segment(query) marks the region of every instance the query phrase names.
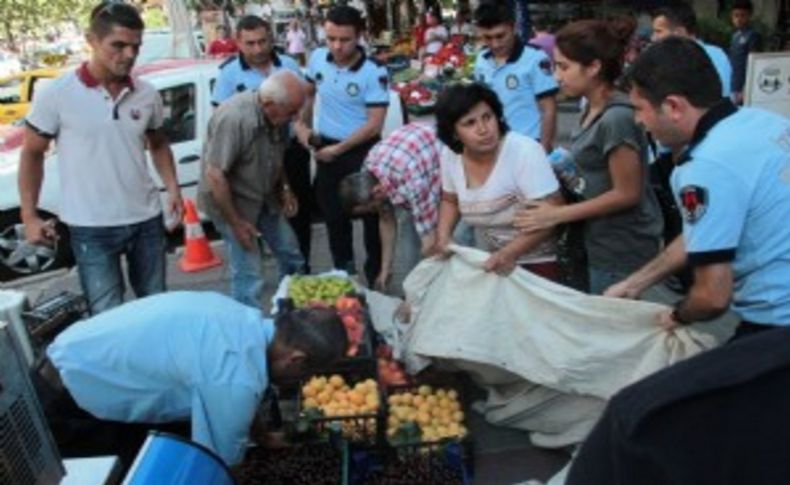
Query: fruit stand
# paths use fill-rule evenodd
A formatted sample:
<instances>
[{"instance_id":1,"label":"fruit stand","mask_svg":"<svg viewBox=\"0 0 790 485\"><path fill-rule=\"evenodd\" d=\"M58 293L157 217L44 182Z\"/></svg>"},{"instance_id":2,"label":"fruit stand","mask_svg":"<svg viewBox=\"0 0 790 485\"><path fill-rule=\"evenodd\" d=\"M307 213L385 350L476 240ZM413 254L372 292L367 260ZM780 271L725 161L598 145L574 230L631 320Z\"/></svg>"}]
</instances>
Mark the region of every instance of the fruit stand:
<instances>
[{"instance_id":1,"label":"fruit stand","mask_svg":"<svg viewBox=\"0 0 790 485\"><path fill-rule=\"evenodd\" d=\"M282 423L281 433L286 437L278 450L252 447L235 475L240 485L262 483L406 484L425 483L470 484L470 441L460 392L447 384L431 385L407 375L402 365L393 357L392 351L373 330L365 297L349 278L338 274L289 278L277 292L277 312L313 306L335 309L346 327L353 349L342 362L295 384L292 389L277 389L278 399L273 404Z\"/></svg>"}]
</instances>

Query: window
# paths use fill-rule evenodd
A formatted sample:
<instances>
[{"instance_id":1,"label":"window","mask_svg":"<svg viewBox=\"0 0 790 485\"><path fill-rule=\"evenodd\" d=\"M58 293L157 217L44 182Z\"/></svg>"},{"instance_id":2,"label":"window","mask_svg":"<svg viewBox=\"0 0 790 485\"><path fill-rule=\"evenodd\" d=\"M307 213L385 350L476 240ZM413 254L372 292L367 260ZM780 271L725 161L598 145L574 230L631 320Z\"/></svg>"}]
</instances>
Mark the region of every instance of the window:
<instances>
[{"instance_id":1,"label":"window","mask_svg":"<svg viewBox=\"0 0 790 485\"><path fill-rule=\"evenodd\" d=\"M10 104L19 103L21 100L21 90L22 78L14 78L4 83L0 84L0 103L5 104Z\"/></svg>"},{"instance_id":2,"label":"window","mask_svg":"<svg viewBox=\"0 0 790 485\"><path fill-rule=\"evenodd\" d=\"M160 90L160 94L163 101L163 116L164 120L163 127L164 133L168 140L171 144L195 140L196 122L196 112L195 85L190 83Z\"/></svg>"}]
</instances>

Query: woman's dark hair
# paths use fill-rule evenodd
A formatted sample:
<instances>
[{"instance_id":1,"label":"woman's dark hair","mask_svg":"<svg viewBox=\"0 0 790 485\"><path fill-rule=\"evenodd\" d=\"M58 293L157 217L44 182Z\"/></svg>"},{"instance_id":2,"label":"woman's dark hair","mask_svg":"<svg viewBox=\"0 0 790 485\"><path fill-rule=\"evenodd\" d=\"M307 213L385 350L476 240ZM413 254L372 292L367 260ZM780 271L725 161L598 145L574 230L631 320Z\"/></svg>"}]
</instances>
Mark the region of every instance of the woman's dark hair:
<instances>
[{"instance_id":1,"label":"woman's dark hair","mask_svg":"<svg viewBox=\"0 0 790 485\"><path fill-rule=\"evenodd\" d=\"M722 85L716 70L709 57L701 46L694 40L672 36L653 44L640 54L628 70L625 76L626 85L632 89L636 88L641 96L645 97L654 107L658 107L670 95L684 96L694 107L702 109L710 108L721 100Z\"/></svg>"},{"instance_id":2,"label":"woman's dark hair","mask_svg":"<svg viewBox=\"0 0 790 485\"><path fill-rule=\"evenodd\" d=\"M505 1L488 0L483 2L475 9L474 16L475 25L481 28L490 29L502 24L513 24L515 21L515 14Z\"/></svg>"},{"instance_id":3,"label":"woman's dark hair","mask_svg":"<svg viewBox=\"0 0 790 485\"><path fill-rule=\"evenodd\" d=\"M236 31L238 35L242 30L247 31L251 31L263 28L267 33L271 33L271 25L262 18L256 15L247 15L239 19L236 26Z\"/></svg>"},{"instance_id":4,"label":"woman's dark hair","mask_svg":"<svg viewBox=\"0 0 790 485\"><path fill-rule=\"evenodd\" d=\"M360 171L349 175L342 179L339 185L338 192L341 206L346 213L351 213L355 207L371 203L374 198L373 188L378 184L378 179L369 171L364 169Z\"/></svg>"},{"instance_id":5,"label":"woman's dark hair","mask_svg":"<svg viewBox=\"0 0 790 485\"><path fill-rule=\"evenodd\" d=\"M565 25L556 35L556 47L565 57L584 66L589 66L597 59L601 64L600 78L605 82L614 84L622 74L625 52L628 44L636 29L636 20L632 17L624 17L612 18L608 21L596 19L582 20Z\"/></svg>"},{"instance_id":6,"label":"woman's dark hair","mask_svg":"<svg viewBox=\"0 0 790 485\"><path fill-rule=\"evenodd\" d=\"M89 30L100 39L112 32L114 26L118 26L133 30L138 30L140 31L144 29L144 23L137 9L132 5L117 1L105 1L96 6L91 12L90 19Z\"/></svg>"},{"instance_id":7,"label":"woman's dark hair","mask_svg":"<svg viewBox=\"0 0 790 485\"><path fill-rule=\"evenodd\" d=\"M306 357L303 370L312 371L323 369L342 358L346 353L348 346L348 340L347 333L339 316L333 309L317 308L299 309L283 313L277 316L275 320L276 333L275 338L287 346L305 353Z\"/></svg>"},{"instance_id":8,"label":"woman's dark hair","mask_svg":"<svg viewBox=\"0 0 790 485\"><path fill-rule=\"evenodd\" d=\"M353 7L341 5L330 8L326 16L326 21L339 26L352 26L357 34L361 33L364 29L364 23L360 11Z\"/></svg>"},{"instance_id":9,"label":"woman's dark hair","mask_svg":"<svg viewBox=\"0 0 790 485\"><path fill-rule=\"evenodd\" d=\"M479 103L485 103L491 108L497 120L501 136L505 135L509 129L504 117L503 107L495 92L481 83L474 83L470 84L452 84L439 94L435 109L437 124L437 137L455 153L462 153L463 145L456 136L455 127L456 123L473 109Z\"/></svg>"},{"instance_id":10,"label":"woman's dark hair","mask_svg":"<svg viewBox=\"0 0 790 485\"><path fill-rule=\"evenodd\" d=\"M753 5L751 0L733 0L730 10L744 10L750 13L754 12L753 11Z\"/></svg>"}]
</instances>

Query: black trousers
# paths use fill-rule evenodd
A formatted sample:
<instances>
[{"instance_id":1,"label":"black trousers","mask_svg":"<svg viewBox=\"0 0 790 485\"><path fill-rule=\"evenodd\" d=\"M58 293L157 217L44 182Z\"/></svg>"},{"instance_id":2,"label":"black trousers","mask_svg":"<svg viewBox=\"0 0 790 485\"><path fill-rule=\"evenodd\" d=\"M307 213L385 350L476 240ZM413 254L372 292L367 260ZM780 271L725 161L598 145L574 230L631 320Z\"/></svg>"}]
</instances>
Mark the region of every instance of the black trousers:
<instances>
[{"instance_id":1,"label":"black trousers","mask_svg":"<svg viewBox=\"0 0 790 485\"><path fill-rule=\"evenodd\" d=\"M377 138L350 150L329 163L319 162L315 182L315 195L318 206L323 214L328 234L330 250L335 268L355 273L355 262L353 248L353 236L352 221L349 215L344 212L339 200L338 188L341 180L348 175L359 171L369 150L379 141ZM365 249L367 254L364 271L368 284L372 285L381 268L381 244L378 226L378 214L362 216ZM323 145L332 144L335 140L323 140Z\"/></svg>"},{"instance_id":2,"label":"black trousers","mask_svg":"<svg viewBox=\"0 0 790 485\"><path fill-rule=\"evenodd\" d=\"M311 230L312 218L315 207L313 191L310 176L310 152L306 149L294 138L286 150L284 157L284 170L292 190L298 201L299 207L298 211L294 217L288 218L297 238L301 252L305 259L306 265L305 272L310 274Z\"/></svg>"}]
</instances>

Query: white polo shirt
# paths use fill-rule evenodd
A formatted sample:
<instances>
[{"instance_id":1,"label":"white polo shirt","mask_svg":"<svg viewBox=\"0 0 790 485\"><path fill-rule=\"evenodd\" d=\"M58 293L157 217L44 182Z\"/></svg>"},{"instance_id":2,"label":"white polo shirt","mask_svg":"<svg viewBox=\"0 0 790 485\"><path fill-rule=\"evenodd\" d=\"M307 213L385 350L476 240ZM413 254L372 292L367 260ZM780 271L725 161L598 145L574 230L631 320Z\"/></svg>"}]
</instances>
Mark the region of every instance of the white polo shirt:
<instances>
[{"instance_id":1,"label":"white polo shirt","mask_svg":"<svg viewBox=\"0 0 790 485\"><path fill-rule=\"evenodd\" d=\"M129 78L128 83L116 100L91 74L84 63L80 68L64 75L38 94L26 119L27 125L42 136L55 139L57 143L57 160L60 183L60 219L68 225L85 226L115 226L138 223L154 217L162 212L158 190L147 169L145 150L145 132L160 128L163 122L162 101L156 89L145 81Z\"/></svg>"}]
</instances>

